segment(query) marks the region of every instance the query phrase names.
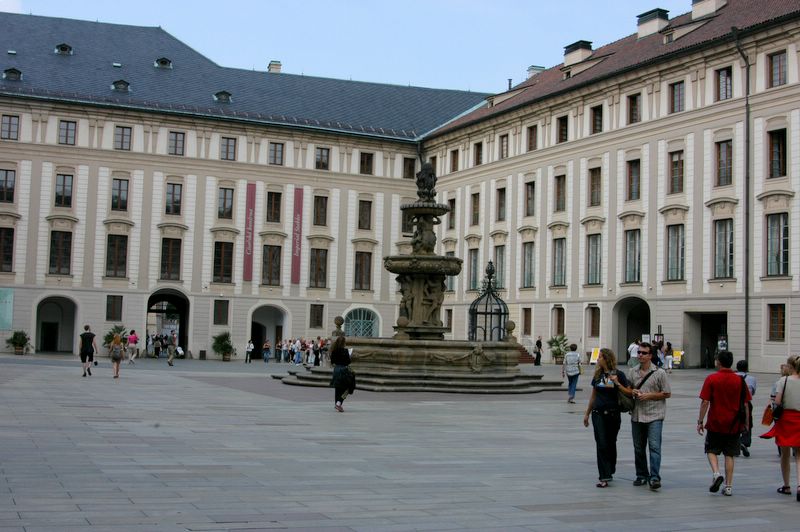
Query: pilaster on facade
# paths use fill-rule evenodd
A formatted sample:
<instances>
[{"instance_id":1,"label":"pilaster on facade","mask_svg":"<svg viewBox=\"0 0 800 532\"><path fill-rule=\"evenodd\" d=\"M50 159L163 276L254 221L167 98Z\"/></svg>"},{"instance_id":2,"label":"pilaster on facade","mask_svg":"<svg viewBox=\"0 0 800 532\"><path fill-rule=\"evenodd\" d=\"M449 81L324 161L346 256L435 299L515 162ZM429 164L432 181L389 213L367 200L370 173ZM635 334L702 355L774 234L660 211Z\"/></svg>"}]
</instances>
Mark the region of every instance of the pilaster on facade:
<instances>
[{"instance_id":1,"label":"pilaster on facade","mask_svg":"<svg viewBox=\"0 0 800 532\"><path fill-rule=\"evenodd\" d=\"M20 285L25 284L26 280L30 277L29 273L32 269L30 262L30 256L27 251L28 241L28 234L31 227L32 199L32 160L23 160L18 163L20 178L18 189L18 210L16 214L20 214L15 227L16 239L14 249L14 258L15 284ZM40 264L37 259L33 264ZM27 213L24 217L20 213ZM39 250L35 248L37 255Z\"/></svg>"},{"instance_id":2,"label":"pilaster on facade","mask_svg":"<svg viewBox=\"0 0 800 532\"><path fill-rule=\"evenodd\" d=\"M91 255L93 260L93 283L94 288L101 288L103 284L104 268L104 259L107 252L107 246L100 244L107 241L106 235L107 231L107 226L103 223L108 217L109 203L105 198L110 198L111 182L110 171L108 167L99 167L98 172L96 197L97 199L96 212L95 237L94 239L96 244L95 249L103 249L106 253L98 253L96 252Z\"/></svg>"},{"instance_id":3,"label":"pilaster on facade","mask_svg":"<svg viewBox=\"0 0 800 532\"><path fill-rule=\"evenodd\" d=\"M37 248L36 255L36 284L42 286L45 284L47 269L49 263L48 254L50 239L50 225L48 219L50 212L53 195L54 169L54 165L49 162L43 162L41 171L40 196Z\"/></svg>"},{"instance_id":4,"label":"pilaster on facade","mask_svg":"<svg viewBox=\"0 0 800 532\"><path fill-rule=\"evenodd\" d=\"M330 268L328 297L332 298L336 298L338 293L338 265L340 264L339 253L341 245L339 220L337 218L336 223L330 223L331 230L332 244L329 254L329 260ZM332 213L341 213L341 188L336 188L331 191L331 199Z\"/></svg>"}]
</instances>

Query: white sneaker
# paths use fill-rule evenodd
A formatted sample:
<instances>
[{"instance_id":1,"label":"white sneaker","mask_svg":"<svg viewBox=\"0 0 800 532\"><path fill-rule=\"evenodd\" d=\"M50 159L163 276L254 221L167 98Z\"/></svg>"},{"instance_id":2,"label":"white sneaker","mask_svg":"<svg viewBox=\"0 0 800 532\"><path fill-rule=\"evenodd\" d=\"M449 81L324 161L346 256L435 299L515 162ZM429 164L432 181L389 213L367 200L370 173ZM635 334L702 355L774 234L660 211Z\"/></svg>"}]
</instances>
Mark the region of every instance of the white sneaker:
<instances>
[{"instance_id":1,"label":"white sneaker","mask_svg":"<svg viewBox=\"0 0 800 532\"><path fill-rule=\"evenodd\" d=\"M732 486L725 486L723 489L723 495L728 496L732 496Z\"/></svg>"}]
</instances>

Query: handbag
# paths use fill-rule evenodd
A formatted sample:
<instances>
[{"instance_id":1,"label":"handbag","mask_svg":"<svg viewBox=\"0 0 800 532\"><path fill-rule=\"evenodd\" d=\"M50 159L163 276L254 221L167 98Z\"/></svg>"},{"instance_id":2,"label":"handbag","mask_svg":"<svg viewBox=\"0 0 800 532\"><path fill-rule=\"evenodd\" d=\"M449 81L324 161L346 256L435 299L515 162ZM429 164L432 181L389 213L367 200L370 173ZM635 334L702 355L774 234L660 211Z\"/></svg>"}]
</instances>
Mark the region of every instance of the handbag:
<instances>
[{"instance_id":1,"label":"handbag","mask_svg":"<svg viewBox=\"0 0 800 532\"><path fill-rule=\"evenodd\" d=\"M774 417L773 409L771 404L767 404L762 415L761 424L765 426L769 426L773 423Z\"/></svg>"},{"instance_id":2,"label":"handbag","mask_svg":"<svg viewBox=\"0 0 800 532\"><path fill-rule=\"evenodd\" d=\"M783 408L784 399L786 391L786 387L788 383L788 376L785 378L783 390L781 394L781 404L772 406L772 414L773 420L777 421L781 416L783 412L784 406Z\"/></svg>"},{"instance_id":3,"label":"handbag","mask_svg":"<svg viewBox=\"0 0 800 532\"><path fill-rule=\"evenodd\" d=\"M635 405L635 401L633 397L630 397L623 393L618 386L617 391L619 410L622 412L632 412ZM652 371L643 378L639 384L634 386L633 389L639 389L646 381L655 371Z\"/></svg>"}]
</instances>

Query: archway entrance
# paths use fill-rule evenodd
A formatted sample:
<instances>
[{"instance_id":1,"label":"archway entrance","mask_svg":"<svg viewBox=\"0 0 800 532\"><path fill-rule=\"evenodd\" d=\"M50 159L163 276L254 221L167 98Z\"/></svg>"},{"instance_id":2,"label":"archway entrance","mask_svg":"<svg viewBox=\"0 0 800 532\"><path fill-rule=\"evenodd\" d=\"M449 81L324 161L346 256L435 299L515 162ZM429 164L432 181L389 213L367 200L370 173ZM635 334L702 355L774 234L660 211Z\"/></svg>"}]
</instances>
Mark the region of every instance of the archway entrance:
<instances>
[{"instance_id":1,"label":"archway entrance","mask_svg":"<svg viewBox=\"0 0 800 532\"><path fill-rule=\"evenodd\" d=\"M619 363L627 362L628 356L627 348L633 339L641 339L643 334L650 334L650 308L646 301L637 297L628 297L617 302L613 311L613 318L614 344Z\"/></svg>"},{"instance_id":2,"label":"archway entrance","mask_svg":"<svg viewBox=\"0 0 800 532\"><path fill-rule=\"evenodd\" d=\"M346 336L361 337L377 337L379 328L378 318L375 312L368 309L358 308L347 313L344 318L344 331Z\"/></svg>"},{"instance_id":3,"label":"archway entrance","mask_svg":"<svg viewBox=\"0 0 800 532\"><path fill-rule=\"evenodd\" d=\"M55 296L43 299L37 306L35 345L36 352L46 352L73 353L77 348L75 339L76 317L77 308L74 302L68 298Z\"/></svg>"},{"instance_id":4,"label":"archway entrance","mask_svg":"<svg viewBox=\"0 0 800 532\"><path fill-rule=\"evenodd\" d=\"M184 348L184 352L188 352L189 300L179 291L172 289L161 289L152 294L148 300L147 311L147 334L169 335L174 330L178 337L178 345Z\"/></svg>"},{"instance_id":5,"label":"archway entrance","mask_svg":"<svg viewBox=\"0 0 800 532\"><path fill-rule=\"evenodd\" d=\"M272 347L272 356L275 357L275 353L276 345L284 339L285 314L282 309L270 305L266 305L258 308L253 312L250 331L250 338L253 342L255 347L253 354L253 359L263 359L262 354L262 347L265 341L268 339Z\"/></svg>"}]
</instances>

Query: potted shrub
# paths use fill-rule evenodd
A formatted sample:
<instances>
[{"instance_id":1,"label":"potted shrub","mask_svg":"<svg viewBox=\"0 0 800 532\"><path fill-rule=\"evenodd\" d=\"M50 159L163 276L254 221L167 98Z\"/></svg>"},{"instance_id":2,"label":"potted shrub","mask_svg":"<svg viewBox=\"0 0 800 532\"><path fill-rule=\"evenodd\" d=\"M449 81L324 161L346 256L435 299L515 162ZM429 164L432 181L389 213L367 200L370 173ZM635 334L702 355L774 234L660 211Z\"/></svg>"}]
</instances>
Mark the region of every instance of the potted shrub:
<instances>
[{"instance_id":1,"label":"potted shrub","mask_svg":"<svg viewBox=\"0 0 800 532\"><path fill-rule=\"evenodd\" d=\"M550 349L554 364L563 364L564 355L568 352L568 338L562 334L560 335L556 335L547 340L547 344Z\"/></svg>"},{"instance_id":2,"label":"potted shrub","mask_svg":"<svg viewBox=\"0 0 800 532\"><path fill-rule=\"evenodd\" d=\"M116 334L119 334L124 344L124 340L127 335L127 330L124 325L115 325L108 331L107 331L103 338L103 346L106 347L110 346Z\"/></svg>"},{"instance_id":3,"label":"potted shrub","mask_svg":"<svg viewBox=\"0 0 800 532\"><path fill-rule=\"evenodd\" d=\"M12 334L6 341L7 345L13 348L16 355L22 355L28 351L31 346L30 343L30 337L24 330L15 330Z\"/></svg>"},{"instance_id":4,"label":"potted shrub","mask_svg":"<svg viewBox=\"0 0 800 532\"><path fill-rule=\"evenodd\" d=\"M221 356L223 361L230 361L232 355L235 355L235 349L231 340L231 336L229 331L226 331L212 337L212 348L214 352Z\"/></svg>"}]
</instances>

